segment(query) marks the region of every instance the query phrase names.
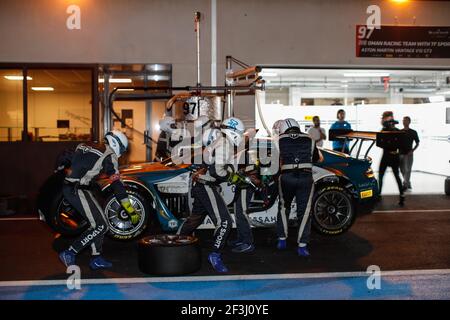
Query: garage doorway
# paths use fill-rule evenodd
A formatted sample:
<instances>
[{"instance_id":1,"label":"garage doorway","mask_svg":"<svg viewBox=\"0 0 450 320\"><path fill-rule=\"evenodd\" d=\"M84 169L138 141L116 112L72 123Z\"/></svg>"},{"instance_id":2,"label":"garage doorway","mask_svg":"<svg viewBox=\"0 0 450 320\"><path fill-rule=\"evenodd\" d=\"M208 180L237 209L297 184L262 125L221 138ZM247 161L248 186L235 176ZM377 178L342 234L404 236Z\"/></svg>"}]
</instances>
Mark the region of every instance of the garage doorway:
<instances>
[{"instance_id":1,"label":"garage doorway","mask_svg":"<svg viewBox=\"0 0 450 320\"><path fill-rule=\"evenodd\" d=\"M164 115L166 103L171 96L171 91L163 88L172 87L172 69L170 64L134 64L132 65L105 65L100 68L99 88L101 93L103 118L104 122L103 131L105 132L111 129L116 129L125 133L130 143L129 152L121 159L121 163L137 163L153 160L156 149L156 144L159 134L159 121Z\"/></svg>"},{"instance_id":2,"label":"garage doorway","mask_svg":"<svg viewBox=\"0 0 450 320\"><path fill-rule=\"evenodd\" d=\"M413 177L416 181L415 191L421 193L443 193L445 176L450 176L450 125L448 121L448 111L450 107L450 70L434 69L353 69L336 68L334 69L273 67L263 67L262 75L266 81L266 89L260 96L260 104L267 128L271 128L276 120L293 116L300 124L303 131L307 131L312 125L312 116L319 116L321 120L321 127L327 131L336 120L336 114L339 109L346 110L346 119L354 130L369 131L377 131L381 129L381 113L388 110L393 111L395 118L399 121L398 128L403 128L402 119L408 115L411 119L411 128L417 131L420 139L420 146L414 154ZM377 171L382 152L381 148L372 148L370 155L373 160L373 169ZM255 104L256 125L260 135L267 135ZM324 148L331 148L331 141L324 141ZM394 186L391 191L395 193Z\"/></svg>"}]
</instances>

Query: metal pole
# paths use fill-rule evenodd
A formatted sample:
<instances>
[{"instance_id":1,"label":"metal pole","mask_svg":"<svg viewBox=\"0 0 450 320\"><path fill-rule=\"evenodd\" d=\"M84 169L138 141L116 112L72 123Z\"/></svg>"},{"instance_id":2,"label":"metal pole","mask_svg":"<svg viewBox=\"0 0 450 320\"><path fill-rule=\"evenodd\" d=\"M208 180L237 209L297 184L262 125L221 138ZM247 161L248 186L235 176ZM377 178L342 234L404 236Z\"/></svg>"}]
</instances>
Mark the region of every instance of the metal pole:
<instances>
[{"instance_id":1,"label":"metal pole","mask_svg":"<svg viewBox=\"0 0 450 320\"><path fill-rule=\"evenodd\" d=\"M233 107L233 97L231 89L226 91L227 111L227 117L232 117L234 112ZM232 72L232 57L227 55L226 60L226 76L224 76L227 77L227 73L228 74ZM225 81L225 86L230 86L233 84L228 82L230 81L226 78Z\"/></svg>"},{"instance_id":2,"label":"metal pole","mask_svg":"<svg viewBox=\"0 0 450 320\"><path fill-rule=\"evenodd\" d=\"M195 22L196 42L196 47L197 53L196 51L197 59L197 84L198 88L201 84L200 77L200 23L201 13L199 12L195 12Z\"/></svg>"}]
</instances>

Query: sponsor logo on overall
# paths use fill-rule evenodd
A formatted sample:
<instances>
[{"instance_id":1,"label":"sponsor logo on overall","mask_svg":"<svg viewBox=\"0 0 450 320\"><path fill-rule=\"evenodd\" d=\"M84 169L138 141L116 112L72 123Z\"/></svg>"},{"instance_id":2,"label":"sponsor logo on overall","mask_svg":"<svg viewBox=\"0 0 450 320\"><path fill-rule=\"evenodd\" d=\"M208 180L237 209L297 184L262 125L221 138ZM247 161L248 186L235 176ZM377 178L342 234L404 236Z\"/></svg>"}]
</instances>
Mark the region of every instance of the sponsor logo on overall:
<instances>
[{"instance_id":1,"label":"sponsor logo on overall","mask_svg":"<svg viewBox=\"0 0 450 320\"><path fill-rule=\"evenodd\" d=\"M88 234L86 237L81 240L81 244L84 246L85 245L94 238L101 233L104 229L105 228L104 225L100 225L98 228L94 229L92 233Z\"/></svg>"},{"instance_id":2,"label":"sponsor logo on overall","mask_svg":"<svg viewBox=\"0 0 450 320\"><path fill-rule=\"evenodd\" d=\"M224 236L227 230L228 225L228 221L224 221L223 223L222 221L219 231L219 233L216 239L215 243L215 247L218 248L219 248L224 238Z\"/></svg>"}]
</instances>

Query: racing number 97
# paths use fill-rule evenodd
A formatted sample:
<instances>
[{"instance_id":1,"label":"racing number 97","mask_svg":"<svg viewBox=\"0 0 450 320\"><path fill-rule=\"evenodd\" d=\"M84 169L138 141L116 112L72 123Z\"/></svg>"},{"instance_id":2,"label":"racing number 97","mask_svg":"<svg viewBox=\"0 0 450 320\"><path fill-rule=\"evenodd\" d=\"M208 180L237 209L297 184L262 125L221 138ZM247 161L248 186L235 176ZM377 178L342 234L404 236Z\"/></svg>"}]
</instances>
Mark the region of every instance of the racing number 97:
<instances>
[{"instance_id":1,"label":"racing number 97","mask_svg":"<svg viewBox=\"0 0 450 320\"><path fill-rule=\"evenodd\" d=\"M183 104L183 108L184 114L190 114L188 113L195 114L195 110L197 107L197 103L195 102L186 102Z\"/></svg>"},{"instance_id":2,"label":"racing number 97","mask_svg":"<svg viewBox=\"0 0 450 320\"><path fill-rule=\"evenodd\" d=\"M368 26L364 25L360 25L359 27L358 25L357 35L358 39L369 39L373 32L375 28L369 28Z\"/></svg>"}]
</instances>

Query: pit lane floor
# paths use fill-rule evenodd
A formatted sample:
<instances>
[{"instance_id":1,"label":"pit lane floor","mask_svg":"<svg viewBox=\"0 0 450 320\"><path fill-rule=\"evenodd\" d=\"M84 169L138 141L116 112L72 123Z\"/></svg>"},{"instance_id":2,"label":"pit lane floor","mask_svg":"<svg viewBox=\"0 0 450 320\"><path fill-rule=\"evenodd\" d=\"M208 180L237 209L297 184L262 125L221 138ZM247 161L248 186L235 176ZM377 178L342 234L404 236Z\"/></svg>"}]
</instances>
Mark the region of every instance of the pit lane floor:
<instances>
[{"instance_id":1,"label":"pit lane floor","mask_svg":"<svg viewBox=\"0 0 450 320\"><path fill-rule=\"evenodd\" d=\"M257 250L251 254L241 255L226 252L223 257L231 271L227 276L217 276L206 262L211 230L204 230L198 233L202 243L204 256L202 269L189 277L156 278L147 276L140 272L137 266L135 242L120 243L107 239L104 246L105 256L114 262L114 268L104 272L91 272L87 266L89 253L81 255L78 260L82 273L82 290L67 290L65 269L58 260L56 252L69 243L68 239L56 238L45 224L28 217L23 220L18 217L0 218L0 299L226 299L346 299L401 298L450 299L450 197L436 196L410 196L404 209L396 206L396 197L386 196L373 213L359 217L349 233L336 237L326 237L314 234L311 243L312 258L306 260L298 258L295 253L295 237L291 236L288 251L278 252L274 247L276 238L272 229L256 229L255 234ZM381 289L368 290L366 268L371 265L378 265L381 270ZM291 229L292 236L297 230Z\"/></svg>"}]
</instances>

